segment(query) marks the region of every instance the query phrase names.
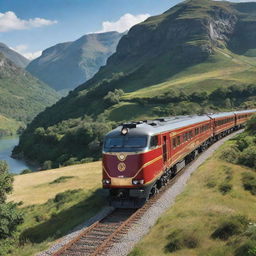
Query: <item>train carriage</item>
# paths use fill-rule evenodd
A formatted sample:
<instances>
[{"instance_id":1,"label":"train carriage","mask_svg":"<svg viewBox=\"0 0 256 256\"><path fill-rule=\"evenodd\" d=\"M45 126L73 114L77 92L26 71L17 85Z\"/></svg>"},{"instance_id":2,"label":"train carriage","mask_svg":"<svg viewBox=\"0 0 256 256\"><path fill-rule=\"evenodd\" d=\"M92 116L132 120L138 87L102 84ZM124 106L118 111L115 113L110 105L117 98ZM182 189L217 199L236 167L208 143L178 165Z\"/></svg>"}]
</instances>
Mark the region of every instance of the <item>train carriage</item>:
<instances>
[{"instance_id":1,"label":"train carriage","mask_svg":"<svg viewBox=\"0 0 256 256\"><path fill-rule=\"evenodd\" d=\"M235 116L236 125L238 128L242 127L245 122L255 113L255 110L246 110L242 111L238 111L234 112Z\"/></svg>"},{"instance_id":2,"label":"train carriage","mask_svg":"<svg viewBox=\"0 0 256 256\"><path fill-rule=\"evenodd\" d=\"M102 163L103 169L103 188L109 193L111 205L115 207L132 208L139 208L150 196L155 194L160 187L166 184L171 177L172 177L188 163L194 159L196 155L223 136L228 134L236 128L239 128L256 110L253 111L233 112L199 116L184 116L143 121L123 124L110 132L105 137L103 151L103 159Z\"/></svg>"}]
</instances>

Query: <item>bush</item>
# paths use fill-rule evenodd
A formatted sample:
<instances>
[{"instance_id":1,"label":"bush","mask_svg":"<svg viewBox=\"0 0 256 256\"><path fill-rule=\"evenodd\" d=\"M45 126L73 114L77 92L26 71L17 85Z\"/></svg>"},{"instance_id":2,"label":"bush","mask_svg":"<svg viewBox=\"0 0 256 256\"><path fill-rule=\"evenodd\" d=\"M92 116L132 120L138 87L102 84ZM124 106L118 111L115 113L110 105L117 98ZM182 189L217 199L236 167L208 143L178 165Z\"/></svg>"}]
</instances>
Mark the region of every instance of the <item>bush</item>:
<instances>
[{"instance_id":1,"label":"bush","mask_svg":"<svg viewBox=\"0 0 256 256\"><path fill-rule=\"evenodd\" d=\"M29 169L25 169L21 171L20 175L31 173L33 172Z\"/></svg>"},{"instance_id":2,"label":"bush","mask_svg":"<svg viewBox=\"0 0 256 256\"><path fill-rule=\"evenodd\" d=\"M77 189L75 190L68 190L64 192L60 193L59 193L55 196L54 201L56 203L65 203L70 201L74 195L82 191L82 189Z\"/></svg>"},{"instance_id":3,"label":"bush","mask_svg":"<svg viewBox=\"0 0 256 256\"><path fill-rule=\"evenodd\" d=\"M256 195L256 175L252 173L248 172L242 174L242 181L244 189L249 191L252 193L250 194Z\"/></svg>"},{"instance_id":4,"label":"bush","mask_svg":"<svg viewBox=\"0 0 256 256\"><path fill-rule=\"evenodd\" d=\"M248 147L240 154L239 163L249 167L252 168L256 168L256 146L254 145L252 145Z\"/></svg>"},{"instance_id":5,"label":"bush","mask_svg":"<svg viewBox=\"0 0 256 256\"><path fill-rule=\"evenodd\" d=\"M246 130L253 134L255 134L256 132L256 115L255 115L247 122L246 129Z\"/></svg>"},{"instance_id":6,"label":"bush","mask_svg":"<svg viewBox=\"0 0 256 256\"><path fill-rule=\"evenodd\" d=\"M249 222L245 217L241 216L231 216L222 222L212 234L211 237L215 239L227 240L230 237L236 234L239 234L245 231Z\"/></svg>"},{"instance_id":7,"label":"bush","mask_svg":"<svg viewBox=\"0 0 256 256\"><path fill-rule=\"evenodd\" d=\"M52 169L52 161L48 160L49 161L45 161L43 165L43 168L41 169L46 170Z\"/></svg>"},{"instance_id":8,"label":"bush","mask_svg":"<svg viewBox=\"0 0 256 256\"><path fill-rule=\"evenodd\" d=\"M135 250L134 248L132 252L127 255L129 256L144 256L144 254L139 248L135 248Z\"/></svg>"},{"instance_id":9,"label":"bush","mask_svg":"<svg viewBox=\"0 0 256 256\"><path fill-rule=\"evenodd\" d=\"M249 240L249 241L244 242L243 244L238 247L235 251L235 256L256 256L256 241Z\"/></svg>"},{"instance_id":10,"label":"bush","mask_svg":"<svg viewBox=\"0 0 256 256\"><path fill-rule=\"evenodd\" d=\"M58 178L49 183L50 184L56 184L65 182L69 179L74 178L74 176L62 176Z\"/></svg>"},{"instance_id":11,"label":"bush","mask_svg":"<svg viewBox=\"0 0 256 256\"><path fill-rule=\"evenodd\" d=\"M219 185L219 191L224 195L231 191L232 187L232 185L226 182L223 182L223 183Z\"/></svg>"},{"instance_id":12,"label":"bush","mask_svg":"<svg viewBox=\"0 0 256 256\"><path fill-rule=\"evenodd\" d=\"M176 230L174 231L166 238L171 241L165 246L165 250L168 254L168 252L173 252L179 250L183 248L194 248L198 247L199 243L199 240L194 233L187 232L182 230Z\"/></svg>"},{"instance_id":13,"label":"bush","mask_svg":"<svg viewBox=\"0 0 256 256\"><path fill-rule=\"evenodd\" d=\"M216 186L217 184L216 180L212 178L209 178L207 181L206 185L208 188L212 188Z\"/></svg>"},{"instance_id":14,"label":"bush","mask_svg":"<svg viewBox=\"0 0 256 256\"><path fill-rule=\"evenodd\" d=\"M11 203L6 203L6 195L10 193L12 190L13 177L9 174L8 169L8 167L6 163L2 161L0 161L0 240L13 237L14 233L16 230L18 225L22 223L23 221L23 217L22 215L17 208L17 204Z\"/></svg>"},{"instance_id":15,"label":"bush","mask_svg":"<svg viewBox=\"0 0 256 256\"><path fill-rule=\"evenodd\" d=\"M234 164L238 163L241 151L240 153L239 149L234 145L231 145L230 148L226 148L223 150L222 150L220 158L221 158L221 159Z\"/></svg>"}]
</instances>

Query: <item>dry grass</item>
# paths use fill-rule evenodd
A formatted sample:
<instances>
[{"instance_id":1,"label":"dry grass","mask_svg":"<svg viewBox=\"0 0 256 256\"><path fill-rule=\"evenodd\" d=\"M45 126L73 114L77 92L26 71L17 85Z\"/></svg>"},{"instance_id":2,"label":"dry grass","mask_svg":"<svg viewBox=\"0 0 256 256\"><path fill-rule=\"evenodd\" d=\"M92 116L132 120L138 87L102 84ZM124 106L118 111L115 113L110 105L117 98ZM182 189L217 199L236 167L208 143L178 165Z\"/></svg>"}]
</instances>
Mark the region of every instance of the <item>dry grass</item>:
<instances>
[{"instance_id":1,"label":"dry grass","mask_svg":"<svg viewBox=\"0 0 256 256\"><path fill-rule=\"evenodd\" d=\"M54 198L57 193L63 192L67 190L78 189L91 190L95 190L101 186L101 162L95 162L91 163L70 166L57 169L50 170L27 174L23 175L15 176L14 185L14 189L13 193L9 196L8 200L17 202L22 201L24 206L35 204L41 204L46 202L49 198ZM62 176L73 176L75 178L69 179L62 183L52 184L49 183Z\"/></svg>"}]
</instances>

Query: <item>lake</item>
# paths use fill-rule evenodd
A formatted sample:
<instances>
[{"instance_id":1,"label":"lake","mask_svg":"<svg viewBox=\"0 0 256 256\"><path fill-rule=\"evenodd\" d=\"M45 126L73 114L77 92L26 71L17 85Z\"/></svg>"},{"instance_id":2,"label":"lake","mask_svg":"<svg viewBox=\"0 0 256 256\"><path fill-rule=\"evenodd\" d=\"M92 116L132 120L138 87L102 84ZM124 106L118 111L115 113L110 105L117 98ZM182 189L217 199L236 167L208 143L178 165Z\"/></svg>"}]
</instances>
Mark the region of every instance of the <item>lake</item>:
<instances>
[{"instance_id":1,"label":"lake","mask_svg":"<svg viewBox=\"0 0 256 256\"><path fill-rule=\"evenodd\" d=\"M0 137L0 160L2 160L6 161L9 167L9 170L11 173L18 174L23 170L26 169L35 170L34 168L30 166L26 163L24 161L11 158L11 153L13 149L19 142L19 137L17 136L12 136L8 137Z\"/></svg>"}]
</instances>

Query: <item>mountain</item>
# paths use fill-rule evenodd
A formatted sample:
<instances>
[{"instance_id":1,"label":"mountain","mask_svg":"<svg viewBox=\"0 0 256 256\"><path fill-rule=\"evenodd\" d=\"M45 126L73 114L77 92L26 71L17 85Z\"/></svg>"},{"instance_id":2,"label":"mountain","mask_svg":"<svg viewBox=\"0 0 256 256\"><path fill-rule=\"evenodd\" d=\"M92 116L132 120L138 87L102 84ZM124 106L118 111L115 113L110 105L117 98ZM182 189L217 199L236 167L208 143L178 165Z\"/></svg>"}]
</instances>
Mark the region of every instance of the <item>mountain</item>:
<instances>
[{"instance_id":1,"label":"mountain","mask_svg":"<svg viewBox=\"0 0 256 256\"><path fill-rule=\"evenodd\" d=\"M16 148L15 152L24 154L28 158L35 159L40 162L51 160L54 166L81 161L87 161L87 157L99 157L100 143L105 132L114 124L108 121L144 120L144 119L162 116L200 113L256 106L256 30L256 3L237 3L203 0L188 0L177 5L160 15L152 17L130 29L127 35L123 36L118 44L116 52L108 58L106 65L100 69L93 78L78 87L67 96L35 118L21 137L20 145ZM48 150L41 151L34 148L35 143ZM54 150L49 149L54 146Z\"/></svg>"},{"instance_id":2,"label":"mountain","mask_svg":"<svg viewBox=\"0 0 256 256\"><path fill-rule=\"evenodd\" d=\"M9 48L9 47L2 43L0 43L0 52L8 59L15 63L15 65L19 67L24 68L29 64L29 60L25 58L25 57L13 50Z\"/></svg>"},{"instance_id":3,"label":"mountain","mask_svg":"<svg viewBox=\"0 0 256 256\"><path fill-rule=\"evenodd\" d=\"M73 42L69 42L58 44L45 50L40 57L34 60L28 65L27 69L30 73L46 83L56 90L70 90L76 87L92 77L97 72L101 66L105 65L107 59L115 50L118 42L123 34L116 32L106 32L108 33L89 34L84 36Z\"/></svg>"},{"instance_id":4,"label":"mountain","mask_svg":"<svg viewBox=\"0 0 256 256\"><path fill-rule=\"evenodd\" d=\"M16 66L12 61L8 59L0 52L0 121L1 119L0 131L1 135L7 134L11 132L13 133L18 127L23 125L29 122L40 112L57 101L60 98L56 91L52 89L32 76L22 68ZM14 125L13 129L9 128Z\"/></svg>"}]
</instances>

